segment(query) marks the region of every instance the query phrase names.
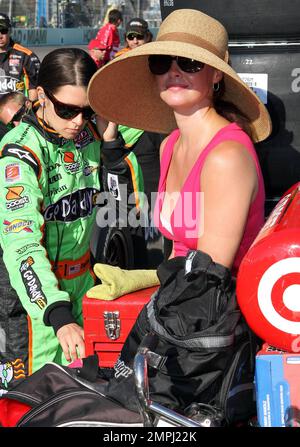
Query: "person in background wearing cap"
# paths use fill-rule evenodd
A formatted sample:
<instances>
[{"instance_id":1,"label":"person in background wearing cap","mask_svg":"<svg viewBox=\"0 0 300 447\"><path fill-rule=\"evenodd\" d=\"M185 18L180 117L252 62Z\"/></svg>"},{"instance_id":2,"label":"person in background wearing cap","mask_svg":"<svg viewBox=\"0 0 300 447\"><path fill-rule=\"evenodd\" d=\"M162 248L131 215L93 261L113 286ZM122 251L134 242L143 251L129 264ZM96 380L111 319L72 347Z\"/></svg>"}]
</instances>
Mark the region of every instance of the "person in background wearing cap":
<instances>
[{"instance_id":1,"label":"person in background wearing cap","mask_svg":"<svg viewBox=\"0 0 300 447\"><path fill-rule=\"evenodd\" d=\"M120 43L120 39L119 35L118 28L122 23L123 19L120 11L116 9L112 9L109 13L108 18L108 23L101 28L96 35L96 39L99 43L99 48L104 49L105 47L105 54L103 60L104 64L111 60L119 49Z\"/></svg>"},{"instance_id":2,"label":"person in background wearing cap","mask_svg":"<svg viewBox=\"0 0 300 447\"><path fill-rule=\"evenodd\" d=\"M156 41L140 46L121 56L94 75L89 85L88 95L91 106L100 116L125 125L158 132L171 133L161 144L160 180L154 214L156 225L164 235L174 242L171 257L186 256L189 250L200 250L208 254L214 262L221 264L236 274L240 263L264 222L264 182L253 142L259 142L268 137L272 129L270 117L264 105L251 89L244 83L228 63L228 35L222 24L204 13L189 8L173 11L162 23ZM110 123L104 135L103 152L108 145L122 146L122 141L116 137L117 127ZM100 94L104 89L105 97Z\"/></svg>"},{"instance_id":3,"label":"person in background wearing cap","mask_svg":"<svg viewBox=\"0 0 300 447\"><path fill-rule=\"evenodd\" d=\"M126 42L126 46L114 55L117 57L126 52L137 47L146 43L152 41L152 34L148 27L148 23L144 19L138 18L133 18L127 23L124 38Z\"/></svg>"},{"instance_id":4,"label":"person in background wearing cap","mask_svg":"<svg viewBox=\"0 0 300 447\"><path fill-rule=\"evenodd\" d=\"M0 13L0 95L13 91L19 91L25 94L32 101L37 99L36 87L38 71L40 66L40 62L37 56L30 50L14 42L10 37L11 25L9 17L5 13Z\"/></svg>"},{"instance_id":5,"label":"person in background wearing cap","mask_svg":"<svg viewBox=\"0 0 300 447\"><path fill-rule=\"evenodd\" d=\"M17 92L11 92L0 96L0 139L10 130L14 127L19 124L24 115L30 111L31 107L31 101L27 98L21 93L16 91Z\"/></svg>"},{"instance_id":6,"label":"person in background wearing cap","mask_svg":"<svg viewBox=\"0 0 300 447\"><path fill-rule=\"evenodd\" d=\"M104 61L106 50L106 48L101 47L101 43L96 39L93 39L89 42L88 47L89 53L95 62L98 68L99 68L104 65Z\"/></svg>"}]
</instances>

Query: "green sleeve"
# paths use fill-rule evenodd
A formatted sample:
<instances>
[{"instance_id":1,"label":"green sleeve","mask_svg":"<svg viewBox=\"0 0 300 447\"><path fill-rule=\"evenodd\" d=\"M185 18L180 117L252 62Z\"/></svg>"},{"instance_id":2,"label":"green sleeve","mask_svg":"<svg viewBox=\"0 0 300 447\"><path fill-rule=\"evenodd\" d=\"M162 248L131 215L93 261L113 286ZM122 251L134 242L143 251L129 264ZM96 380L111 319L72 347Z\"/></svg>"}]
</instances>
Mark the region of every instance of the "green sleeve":
<instances>
[{"instance_id":1,"label":"green sleeve","mask_svg":"<svg viewBox=\"0 0 300 447\"><path fill-rule=\"evenodd\" d=\"M32 319L40 320L46 322L50 310L58 305L69 306L69 294L59 289L56 277L52 271L43 242L44 230L44 219L41 213L41 208L43 197L36 174L31 166L26 162L10 156L4 156L0 161L0 240L3 251L3 259L9 274L11 285L16 291L26 311Z\"/></svg>"}]
</instances>

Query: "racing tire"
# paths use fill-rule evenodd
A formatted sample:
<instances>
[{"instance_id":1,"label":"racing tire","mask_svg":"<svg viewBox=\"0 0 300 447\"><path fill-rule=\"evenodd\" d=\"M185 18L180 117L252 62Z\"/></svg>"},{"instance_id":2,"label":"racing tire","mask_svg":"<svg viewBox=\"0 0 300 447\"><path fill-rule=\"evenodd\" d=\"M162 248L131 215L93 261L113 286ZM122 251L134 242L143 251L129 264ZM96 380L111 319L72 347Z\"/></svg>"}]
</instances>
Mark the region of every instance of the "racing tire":
<instances>
[{"instance_id":1,"label":"racing tire","mask_svg":"<svg viewBox=\"0 0 300 447\"><path fill-rule=\"evenodd\" d=\"M134 269L134 253L132 237L128 228L126 227L116 227L118 226L110 227L107 226L102 228L96 227L93 236L95 243L93 247L91 247L92 259L92 264L98 263L102 263L114 266L117 266L123 269Z\"/></svg>"}]
</instances>

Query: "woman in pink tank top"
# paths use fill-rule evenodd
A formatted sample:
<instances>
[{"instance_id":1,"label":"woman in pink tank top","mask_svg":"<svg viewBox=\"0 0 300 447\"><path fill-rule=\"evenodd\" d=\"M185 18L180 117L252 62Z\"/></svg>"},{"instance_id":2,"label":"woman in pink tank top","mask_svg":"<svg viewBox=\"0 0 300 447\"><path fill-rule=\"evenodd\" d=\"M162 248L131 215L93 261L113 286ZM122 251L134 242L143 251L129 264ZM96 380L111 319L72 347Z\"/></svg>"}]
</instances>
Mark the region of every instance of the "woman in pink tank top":
<instances>
[{"instance_id":1,"label":"woman in pink tank top","mask_svg":"<svg viewBox=\"0 0 300 447\"><path fill-rule=\"evenodd\" d=\"M155 221L160 230L165 236L173 241L173 249L172 256L185 256L189 249L200 249L210 254L215 261L232 268L235 275L240 262L256 236L264 221L264 186L261 171L253 145L247 134L235 123L228 123L217 132L196 158L193 164L176 192L167 190L166 185L172 176L180 179L180 170L170 171L170 165L174 156L174 148L180 137L180 130L175 130L166 141L161 158L161 172L155 211ZM231 147L237 143L242 146L235 151L247 151L245 173L248 165L252 167L251 171L253 193L243 191L245 185L242 173L226 171L226 165L222 170L222 155L226 156L226 148ZM216 176L216 187L220 191L213 191L214 199L212 204L206 202L206 190L210 194L211 188L208 180L208 185L204 190L202 179L203 171L208 179ZM205 213L207 208L214 218L213 226L219 238L214 239L211 225L209 229L205 223ZM219 171L212 165L214 155L210 155L214 149L218 153ZM233 188L237 200L229 206L233 208L226 208ZM214 172L209 169L205 172L205 161L209 159L209 164ZM239 195L243 199L243 194L247 197L248 201L239 202ZM239 154L232 151L234 156L239 158ZM225 148L218 151L220 145ZM167 208L166 202L170 208L164 213ZM206 237L205 230L209 232Z\"/></svg>"},{"instance_id":2,"label":"woman in pink tank top","mask_svg":"<svg viewBox=\"0 0 300 447\"><path fill-rule=\"evenodd\" d=\"M261 172L253 144L266 138L271 132L270 117L264 105L251 89L246 85L228 63L228 37L225 28L216 20L199 11L185 9L173 12L163 21L155 42L148 43L121 56L95 77L90 88L90 103L98 113L114 118L117 122L146 130L170 134L161 145L161 171L155 213L155 223L163 234L173 241L172 256L186 255L189 249L197 249L209 254L214 261L228 267L235 274L240 263L263 223L264 217L264 186ZM117 92L110 87L108 81L113 76L118 86L118 104L112 100ZM95 95L101 89L102 81L106 87L104 97Z\"/></svg>"},{"instance_id":3,"label":"woman in pink tank top","mask_svg":"<svg viewBox=\"0 0 300 447\"><path fill-rule=\"evenodd\" d=\"M155 211L155 223L163 234L174 242L171 256L185 256L189 249L199 249L209 254L214 261L228 267L235 275L243 257L253 241L264 222L264 202L265 198L263 178L251 137L258 140L250 118L235 105L224 102L227 87L224 81L224 73L221 69L204 62L204 58L182 58L179 43L176 52L174 48L170 54L159 55L153 54L149 56L149 68L155 78L161 100L171 108L178 128L163 142L161 149L161 172ZM173 32L178 32L174 27Z\"/></svg>"}]
</instances>

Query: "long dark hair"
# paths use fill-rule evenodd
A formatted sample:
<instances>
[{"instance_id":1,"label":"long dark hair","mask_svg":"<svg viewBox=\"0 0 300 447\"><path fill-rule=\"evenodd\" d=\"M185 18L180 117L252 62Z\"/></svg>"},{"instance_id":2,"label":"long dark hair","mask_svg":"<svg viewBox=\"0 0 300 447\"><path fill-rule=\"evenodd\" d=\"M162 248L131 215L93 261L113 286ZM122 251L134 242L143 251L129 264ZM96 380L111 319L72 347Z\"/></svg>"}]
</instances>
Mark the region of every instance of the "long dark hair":
<instances>
[{"instance_id":1,"label":"long dark hair","mask_svg":"<svg viewBox=\"0 0 300 447\"><path fill-rule=\"evenodd\" d=\"M70 85L87 87L91 78L96 71L97 67L93 59L84 50L77 48L60 48L48 53L44 58L41 64L38 76L38 85L42 87L49 92L54 93L61 87L66 85Z\"/></svg>"},{"instance_id":2,"label":"long dark hair","mask_svg":"<svg viewBox=\"0 0 300 447\"><path fill-rule=\"evenodd\" d=\"M222 99L225 92L225 83L223 78L219 83L219 87L218 91L214 91L213 98L214 106L218 114L222 116L230 122L236 122L249 136L251 138L253 137L252 132L250 121L247 116L242 113L237 106L230 102L226 101Z\"/></svg>"}]
</instances>

